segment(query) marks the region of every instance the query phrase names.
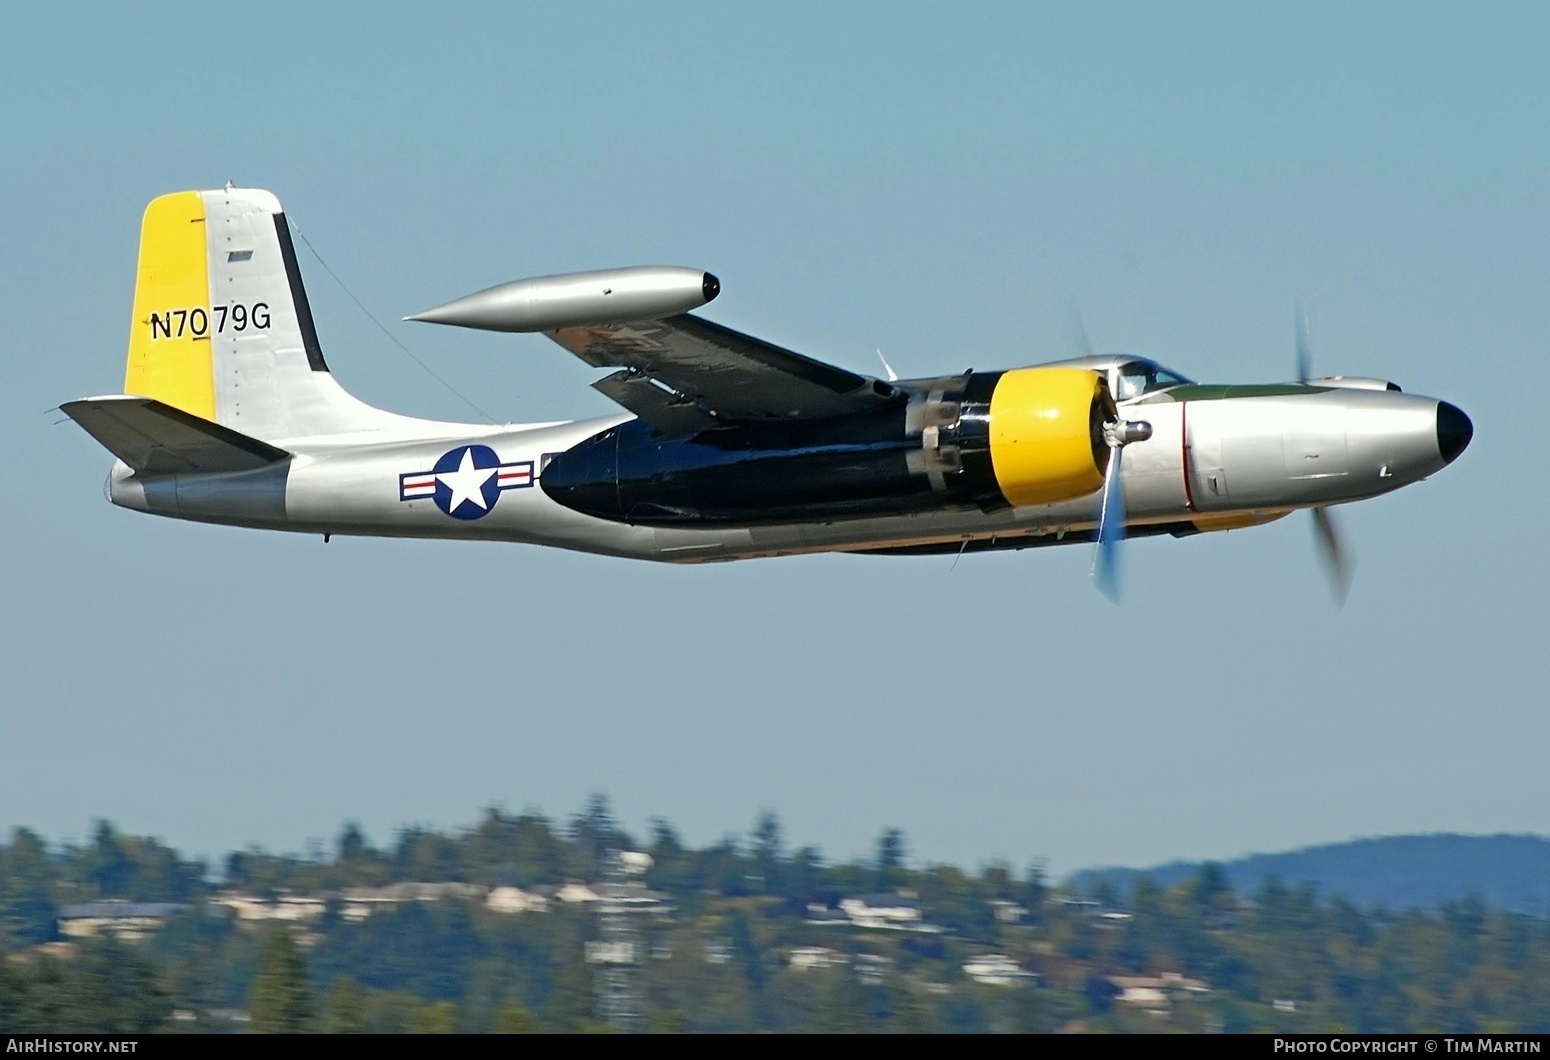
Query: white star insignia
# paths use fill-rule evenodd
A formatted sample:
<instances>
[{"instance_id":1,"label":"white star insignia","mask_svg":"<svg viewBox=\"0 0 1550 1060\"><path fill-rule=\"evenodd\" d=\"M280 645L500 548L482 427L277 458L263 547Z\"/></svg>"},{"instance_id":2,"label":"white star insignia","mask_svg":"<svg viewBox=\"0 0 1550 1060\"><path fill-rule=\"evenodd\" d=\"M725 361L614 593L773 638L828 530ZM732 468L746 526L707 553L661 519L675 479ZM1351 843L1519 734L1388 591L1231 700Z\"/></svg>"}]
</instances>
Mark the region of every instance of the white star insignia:
<instances>
[{"instance_id":1,"label":"white star insignia","mask_svg":"<svg viewBox=\"0 0 1550 1060\"><path fill-rule=\"evenodd\" d=\"M497 472L497 468L476 468L473 461L471 448L465 448L459 468L454 472L437 473L437 479L452 490L447 512L455 512L465 500L477 504L479 508L489 510L482 493L482 486Z\"/></svg>"}]
</instances>

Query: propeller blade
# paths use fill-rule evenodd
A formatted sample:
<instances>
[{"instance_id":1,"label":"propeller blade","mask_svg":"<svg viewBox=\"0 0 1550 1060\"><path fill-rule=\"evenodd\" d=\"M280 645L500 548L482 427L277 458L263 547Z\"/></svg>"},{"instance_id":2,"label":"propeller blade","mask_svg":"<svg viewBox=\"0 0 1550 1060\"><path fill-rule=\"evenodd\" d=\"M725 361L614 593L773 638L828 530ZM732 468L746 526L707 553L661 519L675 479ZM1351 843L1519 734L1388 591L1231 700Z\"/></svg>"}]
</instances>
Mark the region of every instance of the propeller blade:
<instances>
[{"instance_id":1,"label":"propeller blade","mask_svg":"<svg viewBox=\"0 0 1550 1060\"><path fill-rule=\"evenodd\" d=\"M1098 538L1091 574L1098 589L1113 602L1119 603L1121 590L1121 547L1126 533L1123 490L1118 484L1123 445L1114 445L1111 449L1109 464L1105 476L1099 518Z\"/></svg>"},{"instance_id":2,"label":"propeller blade","mask_svg":"<svg viewBox=\"0 0 1550 1060\"><path fill-rule=\"evenodd\" d=\"M1354 562L1340 535L1334 518L1327 508L1319 507L1311 510L1314 525L1316 549L1337 606L1343 606L1351 585L1354 568ZM1311 330L1306 303L1299 301L1296 322L1296 365L1298 382L1307 383L1312 376Z\"/></svg>"},{"instance_id":3,"label":"propeller blade","mask_svg":"<svg viewBox=\"0 0 1550 1060\"><path fill-rule=\"evenodd\" d=\"M1312 360L1310 326L1306 303L1299 302L1296 323L1296 361L1297 381L1305 383L1311 378L1312 368Z\"/></svg>"},{"instance_id":4,"label":"propeller blade","mask_svg":"<svg viewBox=\"0 0 1550 1060\"><path fill-rule=\"evenodd\" d=\"M1337 605L1343 605L1348 594L1352 579L1354 564L1350 554L1342 540L1332 515L1327 508L1319 507L1310 510L1313 518L1318 555L1324 568Z\"/></svg>"},{"instance_id":5,"label":"propeller blade","mask_svg":"<svg viewBox=\"0 0 1550 1060\"><path fill-rule=\"evenodd\" d=\"M1064 338L1066 342L1068 356L1075 358L1093 359L1096 355L1088 336L1081 310L1073 303L1069 309Z\"/></svg>"}]
</instances>

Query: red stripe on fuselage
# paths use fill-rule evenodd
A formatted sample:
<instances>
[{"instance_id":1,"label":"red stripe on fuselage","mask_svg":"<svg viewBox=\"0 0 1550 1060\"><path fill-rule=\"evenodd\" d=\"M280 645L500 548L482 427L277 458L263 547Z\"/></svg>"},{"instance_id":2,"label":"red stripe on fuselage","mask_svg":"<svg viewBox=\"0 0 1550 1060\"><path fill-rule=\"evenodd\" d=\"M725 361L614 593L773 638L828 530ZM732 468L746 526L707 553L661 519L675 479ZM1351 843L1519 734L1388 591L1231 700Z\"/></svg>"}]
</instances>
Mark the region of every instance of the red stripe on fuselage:
<instances>
[{"instance_id":1,"label":"red stripe on fuselage","mask_svg":"<svg viewBox=\"0 0 1550 1060\"><path fill-rule=\"evenodd\" d=\"M1181 402L1181 463L1184 491L1186 499L1187 511L1196 511L1191 484L1191 467L1189 438L1187 426L1187 402Z\"/></svg>"}]
</instances>

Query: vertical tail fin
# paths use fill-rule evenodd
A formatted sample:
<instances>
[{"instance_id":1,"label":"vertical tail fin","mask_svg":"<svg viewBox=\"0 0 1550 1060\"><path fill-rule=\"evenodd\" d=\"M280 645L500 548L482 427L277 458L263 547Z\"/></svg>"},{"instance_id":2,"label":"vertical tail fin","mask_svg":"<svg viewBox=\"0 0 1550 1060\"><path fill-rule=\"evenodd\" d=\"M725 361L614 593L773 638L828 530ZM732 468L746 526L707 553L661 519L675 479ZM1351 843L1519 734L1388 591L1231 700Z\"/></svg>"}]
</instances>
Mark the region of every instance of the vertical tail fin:
<instances>
[{"instance_id":1,"label":"vertical tail fin","mask_svg":"<svg viewBox=\"0 0 1550 1060\"><path fill-rule=\"evenodd\" d=\"M214 191L174 193L151 202L144 216L125 388L127 394L153 398L191 414L266 441L368 430L393 417L352 398L334 381L323 358L286 220L278 199L265 190L229 188Z\"/></svg>"},{"instance_id":2,"label":"vertical tail fin","mask_svg":"<svg viewBox=\"0 0 1550 1060\"><path fill-rule=\"evenodd\" d=\"M184 192L158 197L147 207L142 224L139 264L124 393L153 398L207 420L216 420L215 384L208 325L210 298L204 208L199 192Z\"/></svg>"}]
</instances>

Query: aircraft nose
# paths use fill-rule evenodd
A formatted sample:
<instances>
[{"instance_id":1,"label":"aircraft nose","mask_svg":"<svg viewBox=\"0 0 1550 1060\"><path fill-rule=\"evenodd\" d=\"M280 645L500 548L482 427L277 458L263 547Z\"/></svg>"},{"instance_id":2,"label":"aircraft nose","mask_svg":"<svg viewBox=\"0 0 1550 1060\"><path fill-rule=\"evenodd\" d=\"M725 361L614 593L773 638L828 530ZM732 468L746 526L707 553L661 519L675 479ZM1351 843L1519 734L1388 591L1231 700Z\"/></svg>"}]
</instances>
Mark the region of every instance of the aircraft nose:
<instances>
[{"instance_id":1,"label":"aircraft nose","mask_svg":"<svg viewBox=\"0 0 1550 1060\"><path fill-rule=\"evenodd\" d=\"M1453 462L1470 443L1473 433L1473 426L1469 417L1461 410L1448 402L1438 402L1436 417L1436 432L1439 453L1446 464Z\"/></svg>"}]
</instances>

